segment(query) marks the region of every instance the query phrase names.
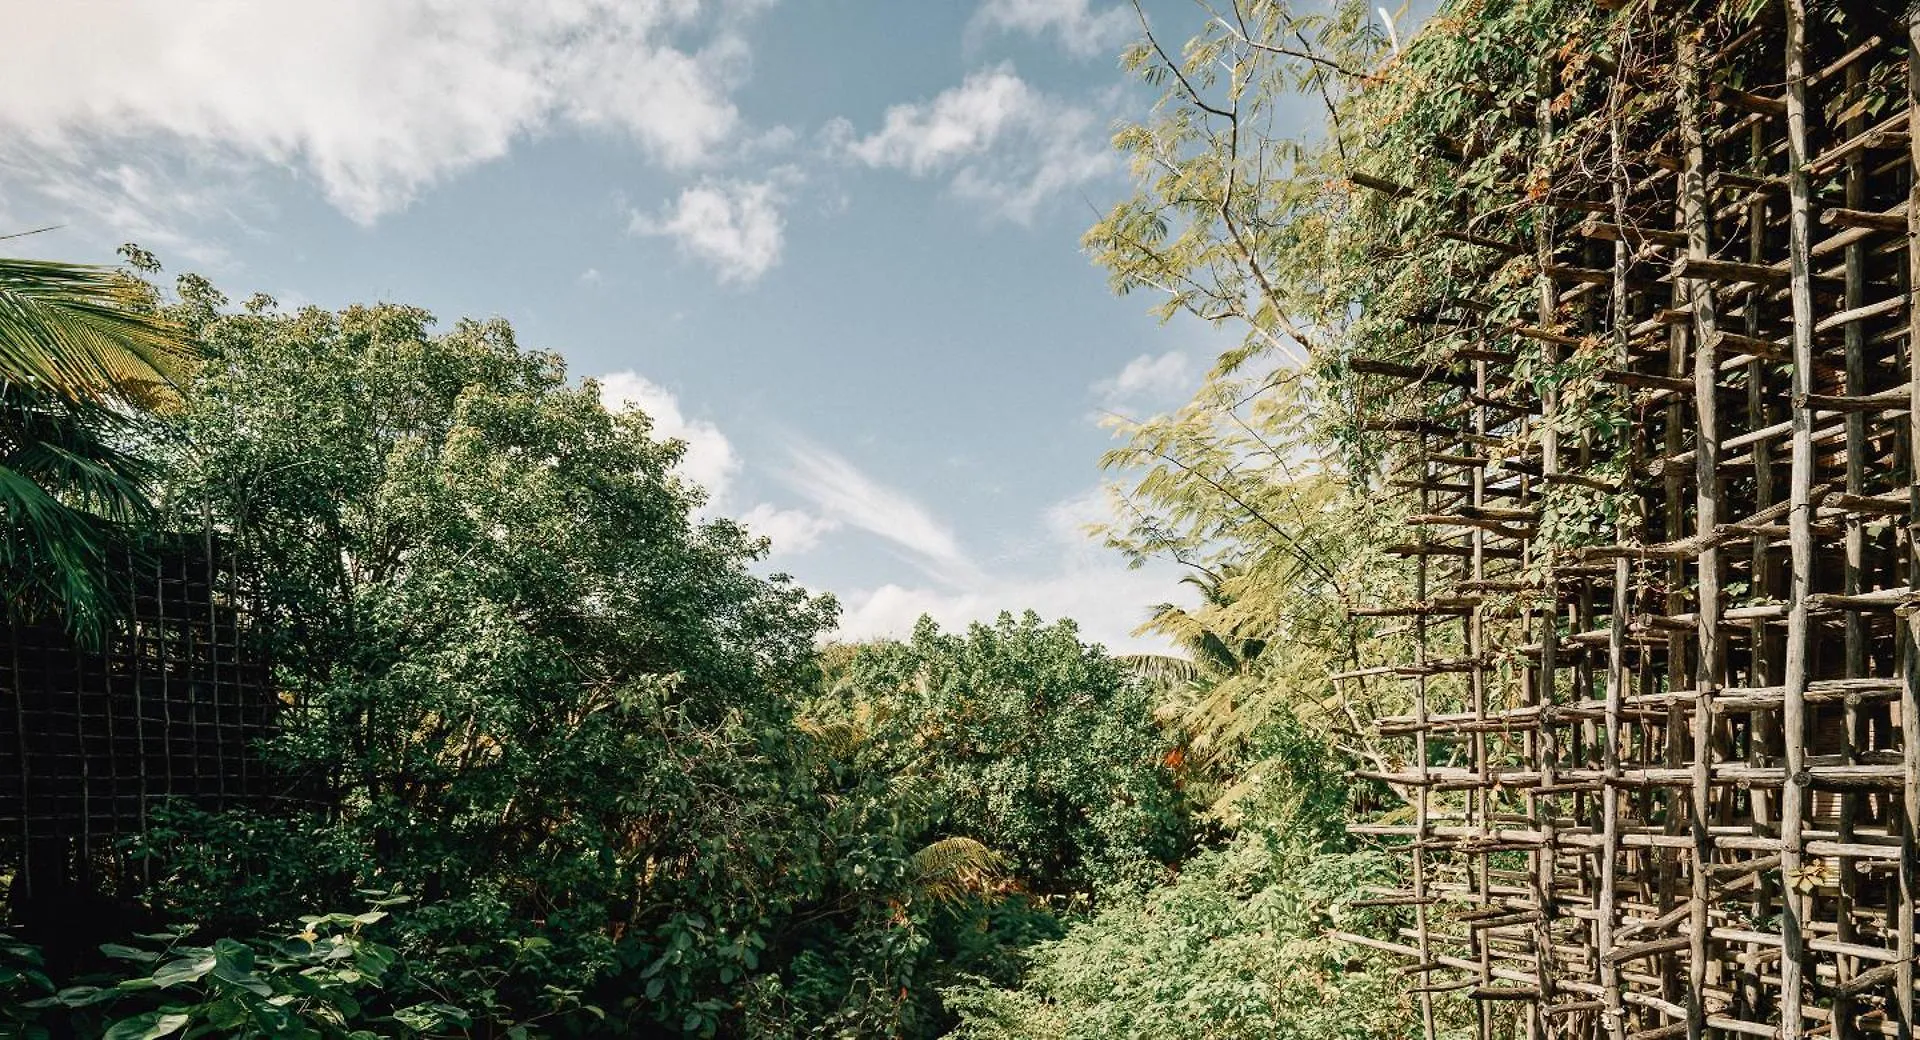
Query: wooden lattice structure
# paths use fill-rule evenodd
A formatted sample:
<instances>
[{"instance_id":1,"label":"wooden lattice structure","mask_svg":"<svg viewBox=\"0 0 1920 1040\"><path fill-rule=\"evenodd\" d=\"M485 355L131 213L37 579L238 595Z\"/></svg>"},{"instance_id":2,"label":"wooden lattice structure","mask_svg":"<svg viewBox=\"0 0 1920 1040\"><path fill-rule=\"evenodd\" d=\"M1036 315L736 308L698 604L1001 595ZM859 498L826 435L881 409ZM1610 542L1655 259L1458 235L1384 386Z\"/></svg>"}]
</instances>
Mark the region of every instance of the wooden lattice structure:
<instances>
[{"instance_id":1,"label":"wooden lattice structure","mask_svg":"<svg viewBox=\"0 0 1920 1040\"><path fill-rule=\"evenodd\" d=\"M1885 2L1770 0L1754 18L1720 18L1718 4L1644 4L1620 10L1607 60L1543 62L1539 108L1521 113L1545 155L1557 127L1599 111L1600 135L1544 180L1512 184L1508 212L1542 214L1522 235L1500 215L1463 213L1450 238L1483 248L1495 263L1530 256L1537 299L1515 322L1468 297L1426 314L1440 357L1357 359L1353 372L1399 388L1391 482L1412 499L1414 600L1355 612L1408 620L1415 650L1366 670L1405 681L1411 710L1378 723L1400 760L1368 775L1407 792L1411 820L1353 828L1405 853L1407 882L1368 901L1407 909L1399 933L1345 938L1405 955L1430 1037L1447 1008L1471 1007L1482 1038L1521 1028L1530 1036L1914 1036L1920 810L1920 570L1916 348L1920 343L1920 150L1908 127L1920 88L1920 13ZM1601 397L1626 410L1630 425L1603 453L1576 426L1559 384L1516 370L1521 356L1559 363L1591 354ZM1586 545L1548 538L1554 492L1587 492L1619 507ZM1413 188L1360 173L1360 186L1411 200ZM1591 77L1584 94L1556 77Z\"/></svg>"},{"instance_id":2,"label":"wooden lattice structure","mask_svg":"<svg viewBox=\"0 0 1920 1040\"><path fill-rule=\"evenodd\" d=\"M76 872L114 848L116 840L146 830L155 806L177 797L212 809L258 798L270 789L257 745L270 731L275 700L268 670L252 639L249 612L230 555L214 537L204 535L147 537L125 555L125 574L115 576L127 599L103 638L83 643L57 618L8 624L0 641L0 854L28 888L69 887Z\"/></svg>"}]
</instances>

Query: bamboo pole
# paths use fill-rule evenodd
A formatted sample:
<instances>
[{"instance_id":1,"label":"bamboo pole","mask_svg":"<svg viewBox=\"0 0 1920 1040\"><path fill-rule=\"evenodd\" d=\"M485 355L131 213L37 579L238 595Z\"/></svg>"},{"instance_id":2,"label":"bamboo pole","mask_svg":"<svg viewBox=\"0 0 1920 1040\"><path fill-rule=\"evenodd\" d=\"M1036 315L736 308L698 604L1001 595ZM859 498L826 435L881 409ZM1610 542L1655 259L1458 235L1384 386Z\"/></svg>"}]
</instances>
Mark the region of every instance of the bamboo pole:
<instances>
[{"instance_id":1,"label":"bamboo pole","mask_svg":"<svg viewBox=\"0 0 1920 1040\"><path fill-rule=\"evenodd\" d=\"M1619 845L1621 709L1628 677L1625 641L1629 607L1629 561L1624 555L1615 559L1609 619L1605 718L1602 751L1605 780L1601 804L1603 840L1595 914L1595 953L1599 982L1608 1008L1603 1014L1604 1031L1614 1040L1626 1040L1626 1020L1619 970L1612 958ZM1625 83L1617 75L1610 89L1608 129L1611 199L1615 223L1625 226L1628 222L1626 157L1621 109L1625 100ZM1616 364L1630 364L1627 338L1628 246L1623 235L1613 241L1613 275L1610 293L1610 321ZM1615 541L1625 545L1636 537L1623 518L1615 524Z\"/></svg>"}]
</instances>

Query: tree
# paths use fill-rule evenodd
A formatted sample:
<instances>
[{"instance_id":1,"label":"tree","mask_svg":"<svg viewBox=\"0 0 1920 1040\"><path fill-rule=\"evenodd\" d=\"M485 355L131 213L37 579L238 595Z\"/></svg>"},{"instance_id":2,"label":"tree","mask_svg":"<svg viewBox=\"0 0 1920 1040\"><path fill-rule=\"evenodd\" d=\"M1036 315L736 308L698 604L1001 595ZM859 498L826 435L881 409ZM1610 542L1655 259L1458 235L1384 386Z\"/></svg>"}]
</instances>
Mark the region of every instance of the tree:
<instances>
[{"instance_id":1,"label":"tree","mask_svg":"<svg viewBox=\"0 0 1920 1040\"><path fill-rule=\"evenodd\" d=\"M1155 1040L1251 1040L1278 1037L1336 1040L1418 1035L1418 1021L1398 992L1406 985L1393 958L1331 942L1322 934L1328 928L1382 927L1393 912L1356 906L1369 883L1382 883L1394 876L1387 856L1344 848L1340 836L1347 786L1323 744L1296 722L1267 727L1273 772L1252 797L1247 822L1224 847L1200 851L1166 884L1109 902L1057 940L1041 943L1029 952L1030 968L1017 988L974 981L954 987L947 996L962 1022L952 1035L963 1040L1023 1040L1029 1036L1081 1040L1123 1036Z\"/></svg>"},{"instance_id":2,"label":"tree","mask_svg":"<svg viewBox=\"0 0 1920 1040\"><path fill-rule=\"evenodd\" d=\"M861 647L847 665L831 710L869 720L888 773L927 785L942 833L975 838L1006 858L1011 875L1035 894L1083 900L1110 886L1152 883L1189 850L1190 833L1176 768L1178 743L1155 723L1152 689L1102 649L1082 644L1072 621L1046 624L1030 612L1017 619L1005 613L992 625L971 625L965 633L945 633L924 617L907 642L881 642Z\"/></svg>"},{"instance_id":3,"label":"tree","mask_svg":"<svg viewBox=\"0 0 1920 1040\"><path fill-rule=\"evenodd\" d=\"M779 920L823 885L818 822L790 709L813 681L813 641L833 620L834 603L754 572L765 545L729 520L694 520L702 493L672 473L684 446L652 438L645 414L607 412L593 384L570 384L558 357L520 349L505 322L460 322L439 333L424 310L395 305L281 313L264 297L235 312L203 280L184 278L174 316L207 343L211 361L190 387L183 439L164 488L170 509L216 517L243 549L286 704L274 755L315 811L289 819L228 814L158 835L171 908L204 920L238 915L268 922L349 900L356 888L397 886L421 899L394 945L418 961L417 984L497 1006L505 1024L595 1002L625 1030L652 1019L700 1036L738 1012L729 993L756 965Z\"/></svg>"},{"instance_id":4,"label":"tree","mask_svg":"<svg viewBox=\"0 0 1920 1040\"><path fill-rule=\"evenodd\" d=\"M19 618L59 611L76 630L92 631L111 608L111 560L117 559L112 523L148 516L147 484L154 473L136 445L144 433L143 413L175 406L174 386L190 371L198 352L179 326L158 313L143 283L110 268L0 257L0 513L7 527L1 559L11 616Z\"/></svg>"}]
</instances>

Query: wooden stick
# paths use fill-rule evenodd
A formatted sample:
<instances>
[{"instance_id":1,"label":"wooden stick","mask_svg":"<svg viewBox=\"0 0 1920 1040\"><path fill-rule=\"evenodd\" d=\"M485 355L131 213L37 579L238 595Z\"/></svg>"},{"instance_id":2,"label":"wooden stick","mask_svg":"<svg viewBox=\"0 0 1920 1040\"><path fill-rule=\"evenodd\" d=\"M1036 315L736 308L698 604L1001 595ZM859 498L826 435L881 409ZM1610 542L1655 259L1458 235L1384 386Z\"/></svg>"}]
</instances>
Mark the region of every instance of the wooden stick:
<instances>
[{"instance_id":1,"label":"wooden stick","mask_svg":"<svg viewBox=\"0 0 1920 1040\"><path fill-rule=\"evenodd\" d=\"M1789 265L1792 309L1793 389L1795 398L1790 485L1790 545L1791 573L1782 726L1787 773L1795 776L1804 770L1805 692L1808 677L1809 623L1806 598L1812 593L1813 542L1812 525L1813 446L1812 415L1803 398L1812 392L1813 326L1812 276L1807 264L1811 241L1805 53L1807 25L1805 0L1787 0L1786 60L1789 190ZM1783 1040L1799 1040L1804 1034L1803 993L1804 936L1803 901L1790 887L1782 891L1780 923L1783 944L1780 1003ZM1781 829L1783 874L1791 879L1803 869L1802 826L1805 793L1799 784L1787 784L1782 791Z\"/></svg>"}]
</instances>

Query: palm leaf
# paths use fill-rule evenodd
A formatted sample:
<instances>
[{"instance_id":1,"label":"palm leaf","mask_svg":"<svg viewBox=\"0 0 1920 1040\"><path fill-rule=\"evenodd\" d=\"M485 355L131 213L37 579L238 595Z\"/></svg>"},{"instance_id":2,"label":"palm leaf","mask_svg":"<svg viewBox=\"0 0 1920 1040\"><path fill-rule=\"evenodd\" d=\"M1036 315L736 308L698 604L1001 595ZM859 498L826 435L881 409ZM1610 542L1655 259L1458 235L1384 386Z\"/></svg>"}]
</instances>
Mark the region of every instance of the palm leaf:
<instances>
[{"instance_id":1,"label":"palm leaf","mask_svg":"<svg viewBox=\"0 0 1920 1040\"><path fill-rule=\"evenodd\" d=\"M163 405L200 356L183 329L151 309L144 285L109 267L0 257L0 379L39 388L73 400L119 399L148 409Z\"/></svg>"},{"instance_id":2,"label":"palm leaf","mask_svg":"<svg viewBox=\"0 0 1920 1040\"><path fill-rule=\"evenodd\" d=\"M1204 672L1195 662L1187 658L1169 654L1138 653L1119 656L1116 660L1142 679L1159 686L1174 686L1193 683L1202 679Z\"/></svg>"},{"instance_id":3,"label":"palm leaf","mask_svg":"<svg viewBox=\"0 0 1920 1040\"><path fill-rule=\"evenodd\" d=\"M155 311L147 287L112 268L0 257L0 529L0 560L14 617L57 609L77 631L94 630L113 599L114 520L140 520L152 512L145 490L154 467L125 448L140 428L140 412L171 409L179 402L177 388L202 356L184 329Z\"/></svg>"},{"instance_id":4,"label":"palm leaf","mask_svg":"<svg viewBox=\"0 0 1920 1040\"><path fill-rule=\"evenodd\" d=\"M986 890L1004 871L1004 858L974 838L951 837L931 843L910 856L910 866L916 889L937 902L957 902Z\"/></svg>"}]
</instances>

